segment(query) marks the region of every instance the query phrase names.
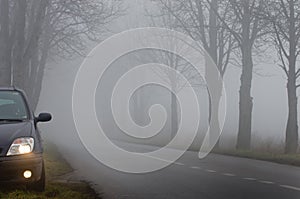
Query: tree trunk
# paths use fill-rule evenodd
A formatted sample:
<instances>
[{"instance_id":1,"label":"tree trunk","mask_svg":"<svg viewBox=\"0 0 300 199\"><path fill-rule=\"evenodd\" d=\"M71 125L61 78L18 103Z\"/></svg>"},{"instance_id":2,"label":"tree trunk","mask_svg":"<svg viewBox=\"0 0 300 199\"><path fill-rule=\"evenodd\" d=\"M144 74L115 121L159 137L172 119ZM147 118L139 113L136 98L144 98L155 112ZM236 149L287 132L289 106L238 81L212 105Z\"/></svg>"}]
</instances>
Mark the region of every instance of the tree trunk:
<instances>
[{"instance_id":1,"label":"tree trunk","mask_svg":"<svg viewBox=\"0 0 300 199\"><path fill-rule=\"evenodd\" d=\"M221 82L218 83L220 83L219 86L221 87L217 88L217 87L214 88L218 90L210 94L209 90L208 89L209 99L209 114L208 118L209 124L210 146L213 146L215 151L216 150L219 149L219 137L221 133L220 125L219 120L219 106L222 94L222 90L218 88L221 88L222 88Z\"/></svg>"},{"instance_id":2,"label":"tree trunk","mask_svg":"<svg viewBox=\"0 0 300 199\"><path fill-rule=\"evenodd\" d=\"M31 70L32 72L29 84L31 86L32 90L32 109L35 110L37 106L39 99L42 86L42 82L44 75L44 71L46 64L48 56L50 43L49 35L47 33L46 35L43 39L44 42L40 51L41 56L37 63L33 65ZM35 56L37 57L33 57L33 58L37 58L40 56Z\"/></svg>"},{"instance_id":3,"label":"tree trunk","mask_svg":"<svg viewBox=\"0 0 300 199\"><path fill-rule=\"evenodd\" d=\"M296 53L297 55L296 48L297 43L293 41L297 41L296 36L296 26L295 24L296 22L294 6L294 1L290 1L289 4L290 13L289 26L289 40L290 38L289 47L289 55L288 62L289 60L288 81L287 85L288 103L288 117L286 129L286 140L285 153L296 153L298 148L298 140L297 109L297 88L296 84L297 80L296 73Z\"/></svg>"},{"instance_id":4,"label":"tree trunk","mask_svg":"<svg viewBox=\"0 0 300 199\"><path fill-rule=\"evenodd\" d=\"M1 0L0 3L0 27L1 25L0 34L0 85L3 86L9 86L11 83L11 76L10 57L11 53L10 48L9 27L9 4L8 0Z\"/></svg>"},{"instance_id":5,"label":"tree trunk","mask_svg":"<svg viewBox=\"0 0 300 199\"><path fill-rule=\"evenodd\" d=\"M252 76L253 64L251 50L251 44L247 44L243 43L246 44L241 48L243 48L242 53L242 72L240 80L241 82L239 94L240 103L239 104L239 123L237 143L237 149L248 150L250 149L251 145L251 132L252 116L252 112L253 104L251 94Z\"/></svg>"},{"instance_id":6,"label":"tree trunk","mask_svg":"<svg viewBox=\"0 0 300 199\"><path fill-rule=\"evenodd\" d=\"M142 99L144 96L142 94L141 90L137 90L134 97L133 102L134 103L133 106L134 116L136 121L138 125L140 125L144 122L143 119L143 114L144 114L143 112L144 108L142 104Z\"/></svg>"},{"instance_id":7,"label":"tree trunk","mask_svg":"<svg viewBox=\"0 0 300 199\"><path fill-rule=\"evenodd\" d=\"M239 104L239 123L237 143L236 147L237 149L248 150L251 148L251 133L252 115L252 111L253 105L251 93L252 79L253 66L252 53L252 47L254 42L252 33L250 37L251 27L251 15L249 1L243 1L243 12L244 12L242 20L242 40L240 45L242 56L242 73L240 79L241 83L240 87L239 96L240 101Z\"/></svg>"},{"instance_id":8,"label":"tree trunk","mask_svg":"<svg viewBox=\"0 0 300 199\"><path fill-rule=\"evenodd\" d=\"M298 148L298 134L297 115L297 101L295 81L293 78L291 80L289 77L287 85L288 103L288 117L286 129L286 140L285 153L296 153Z\"/></svg>"},{"instance_id":9,"label":"tree trunk","mask_svg":"<svg viewBox=\"0 0 300 199\"><path fill-rule=\"evenodd\" d=\"M208 119L210 126L210 145L214 145L214 149L218 149L219 147L219 142L220 128L218 118L219 104L222 90L220 89L221 85L221 83L219 79L218 78L217 74L213 75L207 75L213 80L207 80L208 82L211 81L210 84L214 84L219 83L219 85L215 87L213 93L211 90L209 93L210 97L209 102L209 121ZM209 14L209 47L208 51L211 58L216 66L218 65L218 53L217 54L218 48L218 36L217 17L215 11L218 10L218 0L212 0L210 4L211 8ZM205 71L210 72L210 69ZM207 67L211 67L211 64L210 66ZM221 73L220 69L219 72Z\"/></svg>"},{"instance_id":10,"label":"tree trunk","mask_svg":"<svg viewBox=\"0 0 300 199\"><path fill-rule=\"evenodd\" d=\"M15 26L14 24L15 39L14 37L15 44L13 48L12 66L13 70L13 79L14 85L26 91L27 87L25 83L26 79L28 79L27 70L27 64L25 63L24 62L23 58L25 42L25 32L26 16L27 2L25 1L17 1L17 8L15 14Z\"/></svg>"},{"instance_id":11,"label":"tree trunk","mask_svg":"<svg viewBox=\"0 0 300 199\"><path fill-rule=\"evenodd\" d=\"M172 139L176 136L178 129L178 113L177 102L176 95L172 93L171 94L171 139Z\"/></svg>"},{"instance_id":12,"label":"tree trunk","mask_svg":"<svg viewBox=\"0 0 300 199\"><path fill-rule=\"evenodd\" d=\"M24 25L23 20L19 20L20 25L16 27L20 29L20 33L16 35L17 39L16 52L16 59L14 60L16 69L14 73L16 75L15 80L15 84L23 89L27 94L30 100L30 104L34 110L36 108L39 97L42 81L44 70L45 62L47 58L48 49L45 55L41 54L41 57L39 61L35 60L39 57L39 47L41 43L40 37L43 30L44 26L43 27L46 12L46 8L48 4L49 0L40 0L37 4L36 10L32 8L31 12L37 12L35 13L31 13L30 17L30 21L28 25L33 30L29 30L27 37L24 42L24 34L21 34L22 29L24 32L23 25ZM24 14L25 9L25 14L24 19L26 15L27 5L25 1L22 3L20 0L19 4L20 10L17 14L17 16L22 17ZM40 53L44 53L44 49L42 49Z\"/></svg>"}]
</instances>

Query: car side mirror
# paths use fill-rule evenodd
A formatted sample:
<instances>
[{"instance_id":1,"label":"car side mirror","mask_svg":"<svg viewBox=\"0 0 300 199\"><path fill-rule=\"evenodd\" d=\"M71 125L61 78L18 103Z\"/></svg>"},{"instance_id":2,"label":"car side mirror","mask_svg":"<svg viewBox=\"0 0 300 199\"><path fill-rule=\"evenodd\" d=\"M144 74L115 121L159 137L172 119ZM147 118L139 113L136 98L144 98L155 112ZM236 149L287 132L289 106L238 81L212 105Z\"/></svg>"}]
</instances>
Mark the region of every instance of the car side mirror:
<instances>
[{"instance_id":1,"label":"car side mirror","mask_svg":"<svg viewBox=\"0 0 300 199\"><path fill-rule=\"evenodd\" d=\"M35 121L36 123L41 122L47 122L51 120L52 118L51 114L49 113L41 113L38 115L39 116L35 118Z\"/></svg>"}]
</instances>

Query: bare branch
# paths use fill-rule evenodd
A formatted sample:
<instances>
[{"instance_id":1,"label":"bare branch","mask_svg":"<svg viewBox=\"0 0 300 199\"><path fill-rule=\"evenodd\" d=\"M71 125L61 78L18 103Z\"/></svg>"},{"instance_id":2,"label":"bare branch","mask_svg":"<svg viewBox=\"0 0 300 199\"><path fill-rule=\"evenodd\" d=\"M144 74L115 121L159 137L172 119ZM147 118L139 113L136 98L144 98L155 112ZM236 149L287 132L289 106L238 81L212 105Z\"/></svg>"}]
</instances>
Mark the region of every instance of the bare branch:
<instances>
[{"instance_id":1,"label":"bare branch","mask_svg":"<svg viewBox=\"0 0 300 199\"><path fill-rule=\"evenodd\" d=\"M214 11L215 13L216 14L218 18L226 28L235 38L238 42L240 44L242 43L242 39L240 35L231 28L230 27L225 20L221 17L217 11L218 10L212 9L213 13ZM210 6L211 4L209 0L205 0L209 3Z\"/></svg>"}]
</instances>

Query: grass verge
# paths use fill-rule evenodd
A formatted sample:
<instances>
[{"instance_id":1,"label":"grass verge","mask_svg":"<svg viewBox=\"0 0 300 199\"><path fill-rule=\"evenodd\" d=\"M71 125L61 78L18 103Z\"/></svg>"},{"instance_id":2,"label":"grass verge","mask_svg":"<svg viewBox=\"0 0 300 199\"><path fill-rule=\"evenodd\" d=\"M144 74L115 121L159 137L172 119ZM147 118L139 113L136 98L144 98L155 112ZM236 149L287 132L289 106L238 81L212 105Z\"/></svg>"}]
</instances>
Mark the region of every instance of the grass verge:
<instances>
[{"instance_id":1,"label":"grass verge","mask_svg":"<svg viewBox=\"0 0 300 199\"><path fill-rule=\"evenodd\" d=\"M44 193L31 192L27 191L24 186L20 186L16 187L12 185L5 187L0 187L0 198L11 199L47 199L51 198L56 199L70 199L68 198L77 199L98 199L100 198L92 188L86 182L66 183L59 182L55 182L55 179L65 174L72 172L72 168L70 166L61 156L58 152L53 144L45 144L45 151L44 155L46 174L47 180L46 189Z\"/></svg>"},{"instance_id":2,"label":"grass verge","mask_svg":"<svg viewBox=\"0 0 300 199\"><path fill-rule=\"evenodd\" d=\"M234 156L238 157L242 157L247 158L261 160L273 162L281 164L284 164L296 166L300 166L300 154L285 154L266 152L253 151L245 150L216 150L218 151L214 151L214 153L218 154Z\"/></svg>"}]
</instances>

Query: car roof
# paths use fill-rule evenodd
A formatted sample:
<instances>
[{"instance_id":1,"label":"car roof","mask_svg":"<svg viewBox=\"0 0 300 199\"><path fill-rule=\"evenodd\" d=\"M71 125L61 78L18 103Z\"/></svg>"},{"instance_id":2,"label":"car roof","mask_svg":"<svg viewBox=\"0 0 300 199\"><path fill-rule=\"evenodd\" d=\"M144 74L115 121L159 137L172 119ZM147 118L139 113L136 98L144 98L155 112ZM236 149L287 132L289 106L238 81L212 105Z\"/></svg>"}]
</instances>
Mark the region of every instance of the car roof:
<instances>
[{"instance_id":1,"label":"car roof","mask_svg":"<svg viewBox=\"0 0 300 199\"><path fill-rule=\"evenodd\" d=\"M21 90L15 87L0 87L0 91L19 91Z\"/></svg>"}]
</instances>

